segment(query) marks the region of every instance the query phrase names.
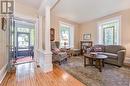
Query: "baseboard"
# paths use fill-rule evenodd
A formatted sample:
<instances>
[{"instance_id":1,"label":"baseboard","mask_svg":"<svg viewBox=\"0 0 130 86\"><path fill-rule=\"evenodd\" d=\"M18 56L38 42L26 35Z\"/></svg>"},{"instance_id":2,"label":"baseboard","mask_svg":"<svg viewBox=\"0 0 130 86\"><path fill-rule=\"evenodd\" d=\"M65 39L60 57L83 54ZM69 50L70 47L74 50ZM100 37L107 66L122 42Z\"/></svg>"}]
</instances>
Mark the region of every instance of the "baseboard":
<instances>
[{"instance_id":1,"label":"baseboard","mask_svg":"<svg viewBox=\"0 0 130 86\"><path fill-rule=\"evenodd\" d=\"M1 84L3 80L6 75L7 71L7 63L0 71L0 84Z\"/></svg>"}]
</instances>

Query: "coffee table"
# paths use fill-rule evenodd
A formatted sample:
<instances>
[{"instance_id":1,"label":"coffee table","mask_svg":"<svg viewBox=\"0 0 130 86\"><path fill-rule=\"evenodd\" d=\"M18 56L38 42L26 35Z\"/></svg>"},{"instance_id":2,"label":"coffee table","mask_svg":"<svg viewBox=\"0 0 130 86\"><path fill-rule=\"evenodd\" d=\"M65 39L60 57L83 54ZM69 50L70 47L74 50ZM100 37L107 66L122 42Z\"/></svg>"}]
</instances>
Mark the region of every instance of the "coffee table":
<instances>
[{"instance_id":1,"label":"coffee table","mask_svg":"<svg viewBox=\"0 0 130 86\"><path fill-rule=\"evenodd\" d=\"M84 67L89 66L94 66L99 69L100 72L102 72L102 67L104 67L104 60L108 58L106 55L101 55L94 53L96 54L90 54L92 53L88 54L84 54ZM86 64L86 60L88 59L89 60L89 64Z\"/></svg>"}]
</instances>

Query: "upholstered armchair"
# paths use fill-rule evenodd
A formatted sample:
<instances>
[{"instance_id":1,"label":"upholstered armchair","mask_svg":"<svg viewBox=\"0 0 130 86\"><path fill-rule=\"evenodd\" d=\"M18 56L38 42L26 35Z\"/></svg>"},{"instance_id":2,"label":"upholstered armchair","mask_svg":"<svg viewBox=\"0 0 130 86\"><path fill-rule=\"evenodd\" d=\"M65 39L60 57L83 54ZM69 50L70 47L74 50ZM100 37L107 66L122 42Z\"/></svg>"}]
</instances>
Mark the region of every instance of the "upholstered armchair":
<instances>
[{"instance_id":1,"label":"upholstered armchair","mask_svg":"<svg viewBox=\"0 0 130 86\"><path fill-rule=\"evenodd\" d=\"M51 42L51 46L52 56L52 61L54 62L58 62L60 65L63 61L67 61L68 55L66 54L68 53L59 49L59 45L58 42Z\"/></svg>"}]
</instances>

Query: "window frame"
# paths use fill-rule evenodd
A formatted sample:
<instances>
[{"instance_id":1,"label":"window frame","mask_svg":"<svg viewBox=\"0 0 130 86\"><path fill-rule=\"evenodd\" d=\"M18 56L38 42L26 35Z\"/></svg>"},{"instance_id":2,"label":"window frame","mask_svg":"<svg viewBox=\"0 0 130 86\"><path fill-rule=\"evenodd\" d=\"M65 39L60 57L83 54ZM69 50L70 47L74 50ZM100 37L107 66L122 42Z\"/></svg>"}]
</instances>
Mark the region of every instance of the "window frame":
<instances>
[{"instance_id":1,"label":"window frame","mask_svg":"<svg viewBox=\"0 0 130 86\"><path fill-rule=\"evenodd\" d=\"M112 27L103 28L103 44L106 45L109 45L107 44L106 44L105 39L105 30L109 28L112 28L113 30L113 45L115 42L115 31L114 26L110 26Z\"/></svg>"},{"instance_id":2,"label":"window frame","mask_svg":"<svg viewBox=\"0 0 130 86\"><path fill-rule=\"evenodd\" d=\"M69 34L70 33L69 35L70 37L69 43L69 47L66 48L74 48L74 25L70 24L65 22L59 21L59 39L61 42L61 27L62 25L69 28L70 30ZM62 47L60 43L60 48L64 48L64 47L63 45Z\"/></svg>"},{"instance_id":3,"label":"window frame","mask_svg":"<svg viewBox=\"0 0 130 86\"><path fill-rule=\"evenodd\" d=\"M102 29L102 25L109 23L116 22L118 22L118 26L119 30L118 28L118 32L117 36L118 34L117 38L118 42L117 45L121 45L121 16L117 16L117 17L107 19L97 23L97 41L96 39L97 44L104 44L103 41L104 43L103 34L102 31L104 31L100 29ZM99 36L101 36L102 34L102 37ZM114 34L115 34L115 33L114 32ZM103 40L102 41L102 39L103 39Z\"/></svg>"}]
</instances>

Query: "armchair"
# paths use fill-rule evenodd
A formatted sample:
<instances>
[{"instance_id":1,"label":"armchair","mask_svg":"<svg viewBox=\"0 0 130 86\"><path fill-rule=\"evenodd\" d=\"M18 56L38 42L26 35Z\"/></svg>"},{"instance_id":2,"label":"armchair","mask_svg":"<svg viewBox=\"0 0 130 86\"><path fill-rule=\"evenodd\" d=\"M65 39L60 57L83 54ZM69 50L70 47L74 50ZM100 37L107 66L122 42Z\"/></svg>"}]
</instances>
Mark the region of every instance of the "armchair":
<instances>
[{"instance_id":1,"label":"armchair","mask_svg":"<svg viewBox=\"0 0 130 86\"><path fill-rule=\"evenodd\" d=\"M62 52L59 48L59 44L55 44L59 42L51 42L51 46L52 56L52 61L54 62L58 62L60 65L63 61L67 61L68 56L67 52L63 51Z\"/></svg>"}]
</instances>

